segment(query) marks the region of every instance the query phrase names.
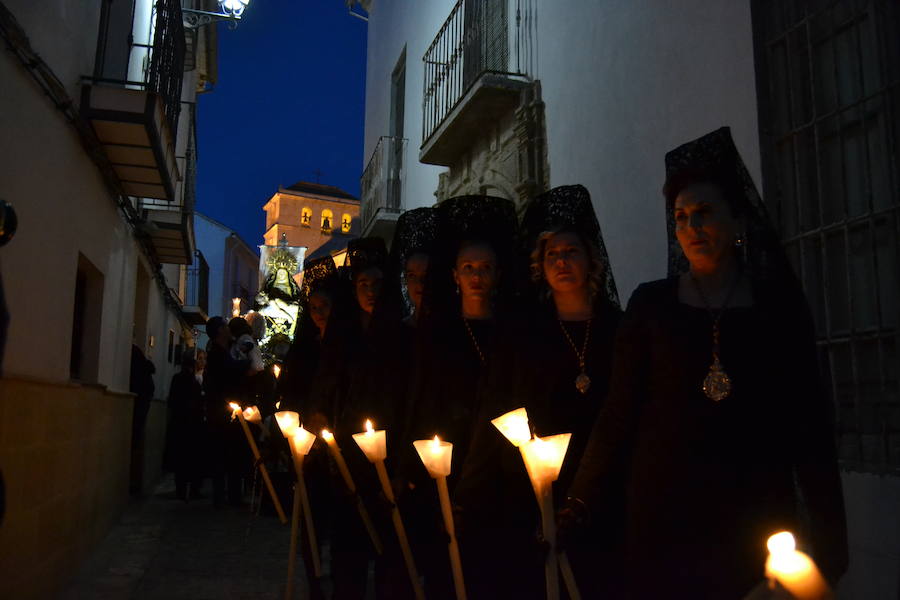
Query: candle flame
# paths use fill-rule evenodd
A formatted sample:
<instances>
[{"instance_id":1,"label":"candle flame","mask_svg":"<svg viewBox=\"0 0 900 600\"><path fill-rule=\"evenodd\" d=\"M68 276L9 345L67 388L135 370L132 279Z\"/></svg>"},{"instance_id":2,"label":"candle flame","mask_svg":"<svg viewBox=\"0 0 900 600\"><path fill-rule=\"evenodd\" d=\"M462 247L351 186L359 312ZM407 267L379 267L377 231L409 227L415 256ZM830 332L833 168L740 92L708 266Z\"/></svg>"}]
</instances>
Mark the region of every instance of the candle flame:
<instances>
[{"instance_id":1,"label":"candle flame","mask_svg":"<svg viewBox=\"0 0 900 600\"><path fill-rule=\"evenodd\" d=\"M276 409L280 409L280 401L277 401L275 405Z\"/></svg>"},{"instance_id":2,"label":"candle flame","mask_svg":"<svg viewBox=\"0 0 900 600\"><path fill-rule=\"evenodd\" d=\"M241 409L239 404L235 402L229 402L228 406L234 411L240 411Z\"/></svg>"},{"instance_id":3,"label":"candle flame","mask_svg":"<svg viewBox=\"0 0 900 600\"><path fill-rule=\"evenodd\" d=\"M323 429L320 434L323 439L327 442L330 442L334 437L332 433L328 430L327 429Z\"/></svg>"},{"instance_id":4,"label":"candle flame","mask_svg":"<svg viewBox=\"0 0 900 600\"><path fill-rule=\"evenodd\" d=\"M767 542L767 547L770 553L774 556L784 556L794 552L796 549L796 544L794 536L789 532L783 531L770 536Z\"/></svg>"},{"instance_id":5,"label":"candle flame","mask_svg":"<svg viewBox=\"0 0 900 600\"><path fill-rule=\"evenodd\" d=\"M367 419L365 423L365 429L367 434L373 434L374 432L374 428L373 424L371 420Z\"/></svg>"},{"instance_id":6,"label":"candle flame","mask_svg":"<svg viewBox=\"0 0 900 600\"><path fill-rule=\"evenodd\" d=\"M436 451L440 449L440 440L439 438L436 434L433 439L431 444L432 448L432 450Z\"/></svg>"},{"instance_id":7,"label":"candle flame","mask_svg":"<svg viewBox=\"0 0 900 600\"><path fill-rule=\"evenodd\" d=\"M281 369L281 368L278 364L274 364L273 367L273 372L276 379L278 379L280 375Z\"/></svg>"}]
</instances>

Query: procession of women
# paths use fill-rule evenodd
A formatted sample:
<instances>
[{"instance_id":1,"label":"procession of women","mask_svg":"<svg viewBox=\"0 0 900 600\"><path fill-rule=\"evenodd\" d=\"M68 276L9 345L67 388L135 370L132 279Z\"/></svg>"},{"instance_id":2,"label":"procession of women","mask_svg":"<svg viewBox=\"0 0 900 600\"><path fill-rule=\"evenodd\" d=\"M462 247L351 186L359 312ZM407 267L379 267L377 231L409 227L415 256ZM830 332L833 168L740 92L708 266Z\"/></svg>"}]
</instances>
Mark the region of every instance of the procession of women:
<instances>
[{"instance_id":1,"label":"procession of women","mask_svg":"<svg viewBox=\"0 0 900 600\"><path fill-rule=\"evenodd\" d=\"M390 246L379 238L352 239L343 267L329 256L305 261L298 322L277 383L277 405L258 406L263 421L275 411L296 412L300 428L315 435L294 477L301 477L308 534L297 535L311 598L361 599L374 592L375 598L745 598L761 590L768 594L766 541L773 533L790 531L827 586L835 584L847 568L847 535L830 408L817 365L812 319L803 292L727 128L722 128L667 153L659 209L668 222L668 278L639 285L623 305L593 205L602 201L576 182L547 190L518 207L508 199L480 195L460 196L401 214ZM565 436L565 444L552 476L541 479L527 448ZM441 473L427 463L422 439L453 446ZM497 420L509 414L527 415L524 440L515 441ZM385 456L374 456L364 440L366 430L387 440Z\"/></svg>"}]
</instances>

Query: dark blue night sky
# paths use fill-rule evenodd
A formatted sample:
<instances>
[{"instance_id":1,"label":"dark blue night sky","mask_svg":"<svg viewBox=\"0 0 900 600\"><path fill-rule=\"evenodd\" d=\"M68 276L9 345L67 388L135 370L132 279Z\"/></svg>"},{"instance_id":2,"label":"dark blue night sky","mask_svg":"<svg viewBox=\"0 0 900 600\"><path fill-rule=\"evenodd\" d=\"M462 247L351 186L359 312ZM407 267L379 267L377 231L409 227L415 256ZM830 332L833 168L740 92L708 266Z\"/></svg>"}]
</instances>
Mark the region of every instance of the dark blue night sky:
<instances>
[{"instance_id":1,"label":"dark blue night sky","mask_svg":"<svg viewBox=\"0 0 900 600\"><path fill-rule=\"evenodd\" d=\"M346 6L339 0L255 0L251 2L235 31L220 23L218 34L218 82L213 91L198 97L198 211L236 230L252 247L261 244L265 226L264 202L282 185L290 185L301 180L316 181L315 170L322 170L321 183L337 186L357 196L362 168L367 23L347 14Z\"/></svg>"}]
</instances>

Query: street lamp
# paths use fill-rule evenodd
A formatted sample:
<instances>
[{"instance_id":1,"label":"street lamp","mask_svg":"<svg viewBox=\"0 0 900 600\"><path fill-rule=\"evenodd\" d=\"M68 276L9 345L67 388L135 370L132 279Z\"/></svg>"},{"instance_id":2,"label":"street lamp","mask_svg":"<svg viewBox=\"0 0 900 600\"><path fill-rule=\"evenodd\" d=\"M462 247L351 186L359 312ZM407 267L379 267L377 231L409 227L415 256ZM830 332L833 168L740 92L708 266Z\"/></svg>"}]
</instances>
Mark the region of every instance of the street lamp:
<instances>
[{"instance_id":1,"label":"street lamp","mask_svg":"<svg viewBox=\"0 0 900 600\"><path fill-rule=\"evenodd\" d=\"M214 12L198 10L186 8L182 8L184 28L195 29L216 22L225 20L230 21L230 27L233 28L237 26L237 22L241 20L242 14L249 4L250 0L218 0L219 8L221 12Z\"/></svg>"}]
</instances>

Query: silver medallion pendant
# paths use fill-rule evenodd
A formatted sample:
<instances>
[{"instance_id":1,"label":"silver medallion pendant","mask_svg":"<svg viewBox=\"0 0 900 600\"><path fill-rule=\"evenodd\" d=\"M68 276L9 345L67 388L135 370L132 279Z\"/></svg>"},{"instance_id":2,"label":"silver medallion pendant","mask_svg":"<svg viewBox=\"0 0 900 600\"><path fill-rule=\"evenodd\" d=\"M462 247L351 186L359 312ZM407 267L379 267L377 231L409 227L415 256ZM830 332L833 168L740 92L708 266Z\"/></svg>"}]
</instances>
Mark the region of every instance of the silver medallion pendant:
<instances>
[{"instance_id":1,"label":"silver medallion pendant","mask_svg":"<svg viewBox=\"0 0 900 600\"><path fill-rule=\"evenodd\" d=\"M715 356L709 372L705 378L703 384L703 391L706 396L713 401L718 402L728 397L731 391L731 380L723 368L717 356Z\"/></svg>"},{"instance_id":2,"label":"silver medallion pendant","mask_svg":"<svg viewBox=\"0 0 900 600\"><path fill-rule=\"evenodd\" d=\"M586 394L590 387L591 383L589 376L586 373L582 372L575 378L575 386L578 391L583 394Z\"/></svg>"}]
</instances>

